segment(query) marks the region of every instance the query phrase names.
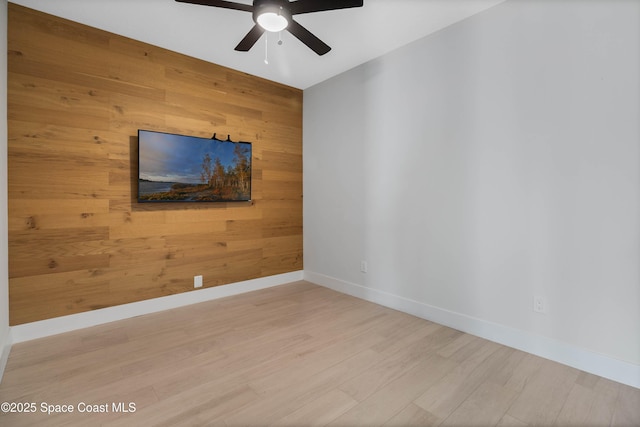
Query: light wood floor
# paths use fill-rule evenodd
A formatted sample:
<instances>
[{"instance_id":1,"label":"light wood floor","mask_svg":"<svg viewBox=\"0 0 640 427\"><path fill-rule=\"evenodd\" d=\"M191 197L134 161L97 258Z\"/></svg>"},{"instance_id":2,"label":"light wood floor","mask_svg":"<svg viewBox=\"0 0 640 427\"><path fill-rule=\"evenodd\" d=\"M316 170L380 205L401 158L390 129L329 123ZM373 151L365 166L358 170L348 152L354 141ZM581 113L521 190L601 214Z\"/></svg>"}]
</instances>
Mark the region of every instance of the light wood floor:
<instances>
[{"instance_id":1,"label":"light wood floor","mask_svg":"<svg viewBox=\"0 0 640 427\"><path fill-rule=\"evenodd\" d=\"M547 425L570 426L640 426L640 390L629 387L392 310L299 281L291 284L15 345L12 350L0 390L0 402L36 403L36 414L0 414L0 426L46 425L169 426L196 425L227 426L385 425L502 426ZM73 405L74 413L41 414L42 404ZM109 413L79 413L84 404L92 404ZM113 413L120 402L126 408L135 403L135 412Z\"/></svg>"}]
</instances>

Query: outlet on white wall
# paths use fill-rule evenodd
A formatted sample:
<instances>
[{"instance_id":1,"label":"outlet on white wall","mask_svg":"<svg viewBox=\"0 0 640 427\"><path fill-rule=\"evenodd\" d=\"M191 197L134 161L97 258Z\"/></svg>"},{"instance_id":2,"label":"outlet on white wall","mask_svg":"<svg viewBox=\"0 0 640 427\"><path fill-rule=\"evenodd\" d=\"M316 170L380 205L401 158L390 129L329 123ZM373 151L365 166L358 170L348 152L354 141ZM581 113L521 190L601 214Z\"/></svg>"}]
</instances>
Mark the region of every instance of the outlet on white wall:
<instances>
[{"instance_id":1,"label":"outlet on white wall","mask_svg":"<svg viewBox=\"0 0 640 427\"><path fill-rule=\"evenodd\" d=\"M546 308L546 303L545 299L541 296L534 296L534 302L533 309L534 311L539 313L546 314L547 306Z\"/></svg>"},{"instance_id":2,"label":"outlet on white wall","mask_svg":"<svg viewBox=\"0 0 640 427\"><path fill-rule=\"evenodd\" d=\"M360 271L363 273L367 273L368 271L368 265L367 261L361 261L360 266Z\"/></svg>"}]
</instances>

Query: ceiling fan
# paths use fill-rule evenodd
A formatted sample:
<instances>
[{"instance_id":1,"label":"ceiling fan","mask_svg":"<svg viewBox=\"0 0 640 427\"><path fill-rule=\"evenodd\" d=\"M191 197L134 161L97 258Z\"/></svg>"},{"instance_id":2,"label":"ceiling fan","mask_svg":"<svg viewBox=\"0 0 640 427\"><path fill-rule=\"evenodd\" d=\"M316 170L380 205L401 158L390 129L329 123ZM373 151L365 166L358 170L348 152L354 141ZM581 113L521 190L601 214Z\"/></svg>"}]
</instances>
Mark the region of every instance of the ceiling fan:
<instances>
[{"instance_id":1,"label":"ceiling fan","mask_svg":"<svg viewBox=\"0 0 640 427\"><path fill-rule=\"evenodd\" d=\"M297 22L292 19L293 15L358 7L363 7L363 0L298 0L294 1L284 0L254 0L252 5L238 3L222 0L175 0L179 2L218 7L243 11L252 12L255 25L234 49L238 51L249 51L265 31L278 32L286 29L302 42L319 55L323 55L332 50L329 46Z\"/></svg>"}]
</instances>

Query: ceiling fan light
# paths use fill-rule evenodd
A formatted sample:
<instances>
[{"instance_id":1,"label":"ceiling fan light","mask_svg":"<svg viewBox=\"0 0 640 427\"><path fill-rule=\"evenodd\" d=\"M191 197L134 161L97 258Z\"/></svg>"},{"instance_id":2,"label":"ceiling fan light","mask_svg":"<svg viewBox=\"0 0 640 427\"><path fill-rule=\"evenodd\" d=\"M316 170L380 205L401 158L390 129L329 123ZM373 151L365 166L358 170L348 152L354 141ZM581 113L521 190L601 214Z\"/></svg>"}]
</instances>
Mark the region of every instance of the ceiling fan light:
<instances>
[{"instance_id":1,"label":"ceiling fan light","mask_svg":"<svg viewBox=\"0 0 640 427\"><path fill-rule=\"evenodd\" d=\"M279 13L273 12L264 12L259 15L256 20L259 25L267 31L274 32L278 32L286 29L289 23L286 17Z\"/></svg>"}]
</instances>

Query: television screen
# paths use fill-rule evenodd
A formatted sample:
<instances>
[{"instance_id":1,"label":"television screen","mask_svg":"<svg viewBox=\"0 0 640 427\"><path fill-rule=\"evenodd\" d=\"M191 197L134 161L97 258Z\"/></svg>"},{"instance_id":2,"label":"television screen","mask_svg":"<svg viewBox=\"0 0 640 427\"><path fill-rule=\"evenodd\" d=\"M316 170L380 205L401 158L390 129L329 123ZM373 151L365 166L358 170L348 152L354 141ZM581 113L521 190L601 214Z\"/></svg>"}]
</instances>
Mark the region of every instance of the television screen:
<instances>
[{"instance_id":1,"label":"television screen","mask_svg":"<svg viewBox=\"0 0 640 427\"><path fill-rule=\"evenodd\" d=\"M143 130L138 130L138 202L227 202L251 200L251 172L252 150L251 143L226 141Z\"/></svg>"}]
</instances>

